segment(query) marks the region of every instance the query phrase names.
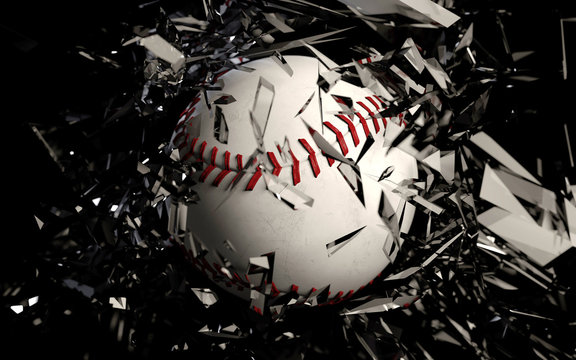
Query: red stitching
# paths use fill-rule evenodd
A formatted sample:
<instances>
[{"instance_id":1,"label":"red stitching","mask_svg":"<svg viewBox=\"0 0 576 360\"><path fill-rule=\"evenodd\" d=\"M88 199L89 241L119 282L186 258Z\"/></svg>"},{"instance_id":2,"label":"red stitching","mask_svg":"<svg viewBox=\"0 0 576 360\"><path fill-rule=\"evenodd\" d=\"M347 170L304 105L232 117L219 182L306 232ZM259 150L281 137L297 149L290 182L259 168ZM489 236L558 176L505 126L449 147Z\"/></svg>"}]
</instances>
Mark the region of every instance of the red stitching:
<instances>
[{"instance_id":1,"label":"red stitching","mask_svg":"<svg viewBox=\"0 0 576 360\"><path fill-rule=\"evenodd\" d=\"M277 297L280 293L280 292L277 288L273 281L271 283L271 289L270 294L272 298L273 298Z\"/></svg>"},{"instance_id":2,"label":"red stitching","mask_svg":"<svg viewBox=\"0 0 576 360\"><path fill-rule=\"evenodd\" d=\"M183 136L184 136L185 131L180 131L175 135L173 140L173 144L176 144L179 139ZM177 146L179 150L180 149L183 147L182 144L182 143ZM186 135L188 135L187 133ZM185 145L185 142L184 143Z\"/></svg>"},{"instance_id":3,"label":"red stitching","mask_svg":"<svg viewBox=\"0 0 576 360\"><path fill-rule=\"evenodd\" d=\"M193 108L189 110L186 114L186 119L185 117L184 121L188 121L192 119L193 119L193 118L192 114L193 115L196 109L194 106Z\"/></svg>"},{"instance_id":4,"label":"red stitching","mask_svg":"<svg viewBox=\"0 0 576 360\"><path fill-rule=\"evenodd\" d=\"M216 168L216 166L212 164L211 164L207 166L200 176L199 180L200 182L204 182L209 174Z\"/></svg>"},{"instance_id":5,"label":"red stitching","mask_svg":"<svg viewBox=\"0 0 576 360\"><path fill-rule=\"evenodd\" d=\"M306 139L302 138L298 140L308 153L308 159L316 179L321 171L315 151ZM344 135L336 126L329 121L325 121L324 124L335 134L343 156L348 154L349 148ZM352 117L344 114L335 114L338 118L346 123L355 147L360 144L360 139ZM228 174L233 171L230 167L230 159L231 155L229 151L225 151L223 168L211 183L215 186L219 186ZM190 134L185 131L186 121L180 121L175 129L183 129L174 136L173 144L179 143L181 138L185 136L183 141L177 146L181 150L188 145ZM209 164L202 172L199 179L203 183L211 173L217 167L216 162L218 147L212 147ZM301 183L300 162L289 148L288 151L292 159L292 178L294 185ZM267 152L270 161L274 167L272 171L272 175L279 176L283 168L274 152ZM262 175L262 169L258 167L251 177L246 187L248 191L253 190ZM362 107L372 118L376 132L380 132L380 125L374 112L362 101L355 102ZM384 99L377 95L364 97L377 109L386 108ZM360 112L355 112L367 138L371 133L367 122ZM189 150L183 158L183 162L194 156L194 148L199 140L197 137L192 139ZM202 141L197 156L197 161L204 162L204 153L208 145L206 141ZM236 154L238 173L234 179L243 174L243 154ZM187 115L195 111L194 105L201 100L196 96L187 108L181 115ZM322 151L330 167L336 161ZM400 123L406 125L406 121L402 117L403 113L398 115ZM282 149L277 143L276 147L281 155L284 153ZM385 129L388 121L383 117L383 122ZM337 102L344 103L342 99L334 97ZM215 75L216 79L226 72ZM314 129L309 129L311 134L314 135Z\"/></svg>"},{"instance_id":6,"label":"red stitching","mask_svg":"<svg viewBox=\"0 0 576 360\"><path fill-rule=\"evenodd\" d=\"M398 114L398 117L400 121L401 126L403 123L406 128L407 124L406 122L403 118L403 113L399 113L401 114Z\"/></svg>"},{"instance_id":7,"label":"red stitching","mask_svg":"<svg viewBox=\"0 0 576 360\"><path fill-rule=\"evenodd\" d=\"M193 138L191 143L190 148L187 153L183 158L182 161L186 161L191 157L193 156L193 150L195 145L198 140L198 138Z\"/></svg>"},{"instance_id":8,"label":"red stitching","mask_svg":"<svg viewBox=\"0 0 576 360\"><path fill-rule=\"evenodd\" d=\"M184 120L181 121L180 120L174 129L174 132L179 132L181 129L182 128L186 126L186 121L182 121Z\"/></svg>"},{"instance_id":9,"label":"red stitching","mask_svg":"<svg viewBox=\"0 0 576 360\"><path fill-rule=\"evenodd\" d=\"M260 178L262 174L261 169L259 166L256 171L254 173L249 181L245 190L250 191L252 191Z\"/></svg>"},{"instance_id":10,"label":"red stitching","mask_svg":"<svg viewBox=\"0 0 576 360\"><path fill-rule=\"evenodd\" d=\"M301 138L299 141L309 154L308 158L314 173L315 178L319 175L320 171L320 170L315 153L311 146L309 144L305 139Z\"/></svg>"},{"instance_id":11,"label":"red stitching","mask_svg":"<svg viewBox=\"0 0 576 360\"><path fill-rule=\"evenodd\" d=\"M204 161L203 158L204 152L207 145L206 141L203 141L201 144L198 157L198 161L202 162Z\"/></svg>"},{"instance_id":12,"label":"red stitching","mask_svg":"<svg viewBox=\"0 0 576 360\"><path fill-rule=\"evenodd\" d=\"M232 185L236 184L240 177L241 178L243 176L244 172L242 171L238 171L234 177L231 182Z\"/></svg>"},{"instance_id":13,"label":"red stitching","mask_svg":"<svg viewBox=\"0 0 576 360\"><path fill-rule=\"evenodd\" d=\"M191 105L193 106L199 102L200 100L200 96L196 96L192 101Z\"/></svg>"},{"instance_id":14,"label":"red stitching","mask_svg":"<svg viewBox=\"0 0 576 360\"><path fill-rule=\"evenodd\" d=\"M360 64L364 64L371 63L372 61L372 57L366 57L368 58L363 58L356 61Z\"/></svg>"},{"instance_id":15,"label":"red stitching","mask_svg":"<svg viewBox=\"0 0 576 360\"><path fill-rule=\"evenodd\" d=\"M275 156L273 152L267 152L267 154L274 167L272 174L276 176L279 176L280 172L281 172L282 168Z\"/></svg>"},{"instance_id":16,"label":"red stitching","mask_svg":"<svg viewBox=\"0 0 576 360\"><path fill-rule=\"evenodd\" d=\"M258 308L260 307L254 306L253 305L253 310L260 315L263 315L262 309Z\"/></svg>"},{"instance_id":17,"label":"red stitching","mask_svg":"<svg viewBox=\"0 0 576 360\"><path fill-rule=\"evenodd\" d=\"M384 110L387 108L383 99L382 99L376 95L373 95L373 98L375 98L380 101L381 104ZM377 108L375 109L379 110L379 105L370 97L365 97ZM384 127L385 129L387 126L387 119L384 117L382 117L382 119Z\"/></svg>"},{"instance_id":18,"label":"red stitching","mask_svg":"<svg viewBox=\"0 0 576 360\"><path fill-rule=\"evenodd\" d=\"M330 167L334 164L335 160L327 155L323 150L322 153L325 156Z\"/></svg>"},{"instance_id":19,"label":"red stitching","mask_svg":"<svg viewBox=\"0 0 576 360\"><path fill-rule=\"evenodd\" d=\"M178 150L182 150L185 146L186 147L188 141L189 135L190 134L186 134L186 136L185 136L183 141L177 146Z\"/></svg>"},{"instance_id":20,"label":"red stitching","mask_svg":"<svg viewBox=\"0 0 576 360\"><path fill-rule=\"evenodd\" d=\"M216 158L218 150L218 148L217 147L213 147L211 154L211 159L210 163L213 165L215 165Z\"/></svg>"},{"instance_id":21,"label":"red stitching","mask_svg":"<svg viewBox=\"0 0 576 360\"><path fill-rule=\"evenodd\" d=\"M219 78L231 70L232 69L229 69L222 71L215 75L215 77L213 79L212 83L216 82Z\"/></svg>"},{"instance_id":22,"label":"red stitching","mask_svg":"<svg viewBox=\"0 0 576 360\"><path fill-rule=\"evenodd\" d=\"M199 258L194 257L192 250L188 249L181 243L176 242L176 243L186 258L190 260L193 266L198 270L203 272L208 277L207 271L210 271L212 274L212 278L216 280L222 280L217 277L217 273L207 261L200 261ZM233 284L237 285L239 291L242 291L250 286L249 282L243 281L235 272L235 279L231 279ZM212 264L225 276L227 275L221 270L223 267L215 263ZM174 238L170 237L170 242L175 242Z\"/></svg>"},{"instance_id":23,"label":"red stitching","mask_svg":"<svg viewBox=\"0 0 576 360\"><path fill-rule=\"evenodd\" d=\"M221 171L214 180L212 184L212 185L217 186L219 186L221 182L226 176L228 174L232 171L228 169L225 169Z\"/></svg>"},{"instance_id":24,"label":"red stitching","mask_svg":"<svg viewBox=\"0 0 576 360\"><path fill-rule=\"evenodd\" d=\"M250 288L250 280L247 274L243 274L244 280L236 271L232 275L232 279L228 278L226 273L222 272L222 266L216 263L210 264L203 258L194 257L191 250L186 249L184 245L178 242L179 247L192 262L194 266L208 276L209 271L212 275L212 279L222 282L227 286L236 285L239 291ZM323 306L336 304L349 299L356 293L360 292L369 285L372 285L375 279L381 276L381 273L365 285L361 285L356 291L350 290L343 297L343 291L339 291L335 297L323 303L318 304L318 306ZM270 297L276 297L282 294L277 288L274 282L271 282L271 286ZM299 289L299 285L291 284L289 292L292 293L297 293ZM318 289L313 286L306 297L309 298ZM232 280L230 281L224 281L224 275L226 280ZM223 275L222 277L218 277L219 274ZM172 237L170 240L175 241ZM332 293L329 291L328 296Z\"/></svg>"},{"instance_id":25,"label":"red stitching","mask_svg":"<svg viewBox=\"0 0 576 360\"><path fill-rule=\"evenodd\" d=\"M197 104L199 101L200 99L197 95L191 102L183 111L180 115L179 117L181 117L186 114L187 115L192 114L195 110L195 108L193 106ZM188 118L183 121L189 120Z\"/></svg>"},{"instance_id":26,"label":"red stitching","mask_svg":"<svg viewBox=\"0 0 576 360\"><path fill-rule=\"evenodd\" d=\"M188 141L190 137L190 134L187 133L185 137L184 143L187 144L188 144Z\"/></svg>"},{"instance_id":27,"label":"red stitching","mask_svg":"<svg viewBox=\"0 0 576 360\"><path fill-rule=\"evenodd\" d=\"M188 113L190 106L192 105L190 104L185 108L184 109L179 116L179 118L180 118Z\"/></svg>"},{"instance_id":28,"label":"red stitching","mask_svg":"<svg viewBox=\"0 0 576 360\"><path fill-rule=\"evenodd\" d=\"M364 117L358 112L356 112L355 115L358 116L359 119L361 123L366 136L368 138L370 134L370 131L366 121Z\"/></svg>"},{"instance_id":29,"label":"red stitching","mask_svg":"<svg viewBox=\"0 0 576 360\"><path fill-rule=\"evenodd\" d=\"M371 102L376 109L377 110L379 110L380 107L379 106L372 98L373 97L367 96L366 99Z\"/></svg>"},{"instance_id":30,"label":"red stitching","mask_svg":"<svg viewBox=\"0 0 576 360\"><path fill-rule=\"evenodd\" d=\"M291 156L293 162L292 171L292 176L294 185L296 185L301 181L300 174L299 165L299 161L294 154L291 149L288 149L289 153Z\"/></svg>"},{"instance_id":31,"label":"red stitching","mask_svg":"<svg viewBox=\"0 0 576 360\"><path fill-rule=\"evenodd\" d=\"M336 102L341 104L346 105L344 101L338 96L334 95L332 95L333 98Z\"/></svg>"},{"instance_id":32,"label":"red stitching","mask_svg":"<svg viewBox=\"0 0 576 360\"><path fill-rule=\"evenodd\" d=\"M239 276L237 272L235 272L234 271L233 276L237 281L242 282L243 282L243 281L240 276Z\"/></svg>"},{"instance_id":33,"label":"red stitching","mask_svg":"<svg viewBox=\"0 0 576 360\"><path fill-rule=\"evenodd\" d=\"M212 185L217 186L219 186L221 182L227 174L231 172L229 168L229 160L230 154L227 150L224 155L224 157L225 169L222 170L213 181ZM218 151L217 147L214 147L212 151L211 160L211 165L215 165L217 151Z\"/></svg>"},{"instance_id":34,"label":"red stitching","mask_svg":"<svg viewBox=\"0 0 576 360\"><path fill-rule=\"evenodd\" d=\"M225 151L224 156L224 164L225 170L230 170L230 153L229 151Z\"/></svg>"},{"instance_id":35,"label":"red stitching","mask_svg":"<svg viewBox=\"0 0 576 360\"><path fill-rule=\"evenodd\" d=\"M330 302L332 304L337 303L335 302L340 302L341 300L342 294L343 296L343 291L339 291L336 295Z\"/></svg>"},{"instance_id":36,"label":"red stitching","mask_svg":"<svg viewBox=\"0 0 576 360\"><path fill-rule=\"evenodd\" d=\"M236 157L238 169L240 172L243 168L242 156L241 154L237 154Z\"/></svg>"},{"instance_id":37,"label":"red stitching","mask_svg":"<svg viewBox=\"0 0 576 360\"><path fill-rule=\"evenodd\" d=\"M295 155L294 154L291 149L288 150L293 162L292 171L293 182L295 186L296 185L301 181L300 176L299 166L299 162Z\"/></svg>"},{"instance_id":38,"label":"red stitching","mask_svg":"<svg viewBox=\"0 0 576 360\"><path fill-rule=\"evenodd\" d=\"M377 134L380 130L380 127L374 114L363 102L359 101L358 100L357 104L364 108L369 114L373 121L376 132Z\"/></svg>"},{"instance_id":39,"label":"red stitching","mask_svg":"<svg viewBox=\"0 0 576 360\"><path fill-rule=\"evenodd\" d=\"M326 120L323 124L329 128L329 129L335 133L343 155L346 155L348 152L348 148L342 134L334 125L327 121Z\"/></svg>"},{"instance_id":40,"label":"red stitching","mask_svg":"<svg viewBox=\"0 0 576 360\"><path fill-rule=\"evenodd\" d=\"M193 138L192 141L190 148L190 153L193 153L193 149L198 140L197 136L196 138Z\"/></svg>"},{"instance_id":41,"label":"red stitching","mask_svg":"<svg viewBox=\"0 0 576 360\"><path fill-rule=\"evenodd\" d=\"M337 304L348 299L353 295L354 291L355 290L349 290L345 297L341 295L343 295L343 291L339 291L335 297L326 303L326 305L330 305Z\"/></svg>"},{"instance_id":42,"label":"red stitching","mask_svg":"<svg viewBox=\"0 0 576 360\"><path fill-rule=\"evenodd\" d=\"M359 143L359 138L355 127L351 120L346 116L341 114L337 114L336 116L342 120L347 123L350 132L352 137L355 148Z\"/></svg>"}]
</instances>

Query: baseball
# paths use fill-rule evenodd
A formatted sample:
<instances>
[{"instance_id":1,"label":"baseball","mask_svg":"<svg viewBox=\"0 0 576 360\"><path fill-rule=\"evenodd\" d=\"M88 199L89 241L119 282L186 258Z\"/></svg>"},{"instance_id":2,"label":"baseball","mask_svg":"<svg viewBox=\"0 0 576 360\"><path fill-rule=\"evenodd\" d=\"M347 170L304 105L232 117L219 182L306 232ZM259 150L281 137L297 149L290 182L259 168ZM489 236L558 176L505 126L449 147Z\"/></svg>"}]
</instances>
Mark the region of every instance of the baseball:
<instances>
[{"instance_id":1,"label":"baseball","mask_svg":"<svg viewBox=\"0 0 576 360\"><path fill-rule=\"evenodd\" d=\"M251 61L217 74L205 91L201 91L183 111L173 135L171 144L180 162L189 165L193 191L198 195L195 201L174 201L171 212L171 226L182 241L193 263L224 289L252 301L253 307L260 312L263 296L276 297L291 293L300 301L313 305L344 300L368 284L393 262L401 244L399 233L409 228L413 215L398 187L417 177L416 159L396 148L390 148L391 141L405 126L401 117L384 117L379 114L389 104L384 97L347 80L315 57L297 56L276 56Z\"/></svg>"}]
</instances>

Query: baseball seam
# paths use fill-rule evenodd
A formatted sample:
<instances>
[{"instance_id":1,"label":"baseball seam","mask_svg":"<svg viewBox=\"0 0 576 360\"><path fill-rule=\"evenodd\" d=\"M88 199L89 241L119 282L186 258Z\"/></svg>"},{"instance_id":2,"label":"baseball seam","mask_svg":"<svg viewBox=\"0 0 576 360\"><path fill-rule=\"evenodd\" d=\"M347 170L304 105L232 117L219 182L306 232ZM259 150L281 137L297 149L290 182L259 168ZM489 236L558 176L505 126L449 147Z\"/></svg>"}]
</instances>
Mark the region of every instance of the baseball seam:
<instances>
[{"instance_id":1,"label":"baseball seam","mask_svg":"<svg viewBox=\"0 0 576 360\"><path fill-rule=\"evenodd\" d=\"M193 119L196 111L195 105L201 100L197 95L181 114L172 143L180 151L187 150L180 160L184 162L191 161L203 164L203 168L198 178L199 182L206 182L208 178L216 169L221 170L212 181L213 186L220 187L231 172L236 174L230 184L234 184L239 177L247 173L244 168L243 154L235 154L236 163L234 167L231 163L232 154L226 150L223 155L217 145L208 150L207 142L197 137L192 138L185 129ZM346 124L347 131L339 129L332 120L324 120L322 124L334 134L341 154L346 157L352 147L356 148L360 145L359 128L361 127L366 137L379 135L383 136L388 125L386 118L375 115L386 109L386 102L377 95L365 96L366 101L355 101L359 109L353 111L359 122L355 125L352 118L345 114L334 114L335 118ZM278 144L274 150L266 152L262 160L267 159L272 168L271 174L278 177L284 168L291 167L292 182L294 186L302 181L300 163L306 159L298 159L290 147L284 151ZM189 250L185 252L192 258L194 266L207 275L211 275L214 280L222 281L228 288L234 286L241 291L252 288L248 274L244 274L245 279L235 272L231 276L222 270L222 266L217 263L210 264L204 257L197 260ZM298 142L308 154L307 160L316 179L321 172L316 151L305 138L299 138ZM375 279L381 276L380 272L376 277L357 289L346 292L340 291L331 298L328 292L329 300L319 305L335 304L347 299L367 286L372 285ZM245 188L246 192L253 190L262 176L262 168L258 165L251 175ZM289 156L293 163L282 166L278 160L276 149L283 159ZM281 294L272 281L270 296L275 297ZM330 167L336 161L322 151L322 154L327 160ZM312 288L307 295L302 295L305 303L317 289ZM298 293L299 285L293 284L289 292ZM223 166L216 165L219 154L224 159ZM407 126L400 113L398 117L400 124ZM374 132L370 130L367 119L372 120ZM258 159L252 158L253 164L257 163ZM383 133L380 124L379 119L382 119Z\"/></svg>"},{"instance_id":2,"label":"baseball seam","mask_svg":"<svg viewBox=\"0 0 576 360\"><path fill-rule=\"evenodd\" d=\"M238 291L243 291L246 289L253 289L259 291L266 291L268 284L265 279L263 286L257 287L252 285L248 274L244 274L244 280L236 271L229 274L222 270L223 266L214 262L211 265L204 257L198 258L193 255L191 250L186 249L181 243L180 248L189 259L195 268L200 271L206 276L211 277L215 281L223 282L226 287L231 287L235 286ZM374 279L354 290L348 290L344 296L344 291L338 291L334 297L330 298L331 292L326 293L329 298L326 302L317 304L320 306L331 305L339 303L348 299L368 286L373 285L375 279L382 276L380 272ZM269 295L274 298L280 295L292 293L298 294L300 286L292 284L288 292L279 291L273 281L271 281ZM313 286L306 295L298 295L300 298L298 303L303 304L311 298L318 289Z\"/></svg>"},{"instance_id":3,"label":"baseball seam","mask_svg":"<svg viewBox=\"0 0 576 360\"><path fill-rule=\"evenodd\" d=\"M219 150L217 146L213 146L209 153L209 158L205 159L207 145L206 141L202 141L199 147L195 146L201 140L197 137L190 139L190 134L186 132L186 124L193 120L196 109L195 105L201 100L197 95L181 114L172 142L180 151L188 146L188 150L180 160L184 162L191 160L204 163L205 167L198 178L200 182L205 182L211 173L216 169L220 170L212 182L213 186L218 187L223 184L223 180L231 173L236 174L230 183L235 183L241 174L245 173L242 154L236 154L236 166L234 170L230 167L230 151L224 151L224 168L220 167L216 163ZM340 131L332 122L327 120L322 123L335 135L342 156L346 156L352 146L357 147L360 143L357 127L362 127L365 137L379 134L381 129L379 119L382 119L384 132L388 125L386 117L377 117L374 111L379 112L386 109L385 101L379 95L365 96L367 102L375 109L373 110L363 101L355 102L365 112L365 116L358 110L354 109L354 114L359 118L359 124L355 125L350 117L344 114L335 114L334 116L344 122L347 126L347 132ZM288 152L293 163L282 166L273 150L266 152L266 157L273 168L272 175L279 176L282 170L287 167L291 167L293 185L297 185L301 180L300 162L304 159L298 159L289 147ZM306 139L300 137L298 141L308 154L307 159L311 167L314 177L318 177L321 171L316 152ZM257 166L244 190L252 191L262 176L262 168ZM334 159L322 152L330 167L334 163ZM366 117L372 119L375 134L369 128ZM406 126L405 121L399 113L400 123ZM284 151L278 145L277 150L282 156Z\"/></svg>"}]
</instances>

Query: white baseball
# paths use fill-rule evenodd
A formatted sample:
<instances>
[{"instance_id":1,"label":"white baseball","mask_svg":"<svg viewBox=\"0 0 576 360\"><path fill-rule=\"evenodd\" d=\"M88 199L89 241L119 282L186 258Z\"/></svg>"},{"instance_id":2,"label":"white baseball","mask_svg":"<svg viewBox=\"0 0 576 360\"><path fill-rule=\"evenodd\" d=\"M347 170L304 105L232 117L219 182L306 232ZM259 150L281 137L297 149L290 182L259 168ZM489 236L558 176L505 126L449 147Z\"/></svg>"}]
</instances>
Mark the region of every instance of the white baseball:
<instances>
[{"instance_id":1,"label":"white baseball","mask_svg":"<svg viewBox=\"0 0 576 360\"><path fill-rule=\"evenodd\" d=\"M401 227L409 226L413 215L405 206L405 199L393 189L404 180L417 178L416 159L396 148L389 149L390 139L403 128L402 119L378 117L385 102L373 92L340 79L326 92L317 85L319 74L328 79L333 75L316 57L286 56L284 65L272 57L252 61L243 65L254 70L234 69L219 75L220 89L210 90L194 99L182 114L172 140L181 161L196 165L197 171L190 174L196 182L192 189L200 196L198 202L173 204L172 221L197 265L224 288L246 298L258 297L255 293L267 293L275 296L292 291L304 299L322 290L331 291L328 300L344 299L369 283L394 260L399 245L387 220L382 217L382 198L402 222ZM353 114L347 111L333 95L353 99ZM374 140L358 162L366 141L372 142L367 135ZM362 195L353 189L359 182L353 179L361 179ZM392 173L383 180L378 180L387 169ZM331 145L330 152L323 141Z\"/></svg>"}]
</instances>

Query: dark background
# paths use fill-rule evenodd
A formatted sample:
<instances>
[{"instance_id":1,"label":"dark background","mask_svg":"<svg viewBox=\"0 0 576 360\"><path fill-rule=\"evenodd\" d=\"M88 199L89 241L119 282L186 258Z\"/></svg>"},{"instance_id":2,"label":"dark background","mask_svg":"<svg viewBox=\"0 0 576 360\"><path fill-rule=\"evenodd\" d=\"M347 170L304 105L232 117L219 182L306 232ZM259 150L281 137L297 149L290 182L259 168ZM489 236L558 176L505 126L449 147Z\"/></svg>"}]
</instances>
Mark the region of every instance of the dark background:
<instances>
[{"instance_id":1,"label":"dark background","mask_svg":"<svg viewBox=\"0 0 576 360\"><path fill-rule=\"evenodd\" d=\"M127 27L122 25L139 19L134 7L143 1L128 1L116 2L106 1L75 3L63 5L45 2L11 2L3 6L0 23L0 32L2 47L2 98L4 117L3 145L9 145L3 155L10 167L4 168L5 178L13 187L24 188L30 200L62 196L67 187L56 174L56 170L42 147L28 129L27 123L57 123L65 112L99 112L110 96L121 90L130 89L134 82L130 71L111 69L82 58L73 50L78 45L99 50L121 50L120 40L128 40ZM479 10L474 35L479 42L498 57L503 50L501 35L492 24L490 9L507 9L510 14L501 16L511 51L536 51L516 64L518 71L541 79L532 83L510 82L514 88L506 88L507 83L498 84L490 100L488 115L498 128L492 135L510 145L508 149L530 170L535 169L535 157L543 157L548 171L546 175L554 176L557 170L567 171L568 158L562 125L566 122L572 131L573 78L568 81L562 80L561 65L560 18L576 15L567 2L557 1L540 2L508 1L455 2ZM576 78L576 25L568 23L565 27L569 66ZM191 13L199 13L201 1L163 1L159 3L168 11L182 9ZM120 58L115 59L121 62L127 60Z\"/></svg>"},{"instance_id":2,"label":"dark background","mask_svg":"<svg viewBox=\"0 0 576 360\"><path fill-rule=\"evenodd\" d=\"M101 114L109 98L136 86L132 71L124 69L114 69L84 59L73 50L77 46L109 51L121 48L120 35L127 41L129 34L125 25L139 18L134 9L138 1L113 1L107 0L61 4L50 2L9 2L0 8L0 57L2 74L1 113L2 161L1 165L3 218L0 239L0 278L3 290L12 284L29 281L34 278L29 256L46 246L38 232L33 216L42 205L66 203L73 195L73 185L52 160L28 124L60 125L64 114L82 113ZM576 139L575 93L576 71L576 25L569 24L565 27L570 74L575 75L567 81L562 79L561 67L560 18L576 15L568 9L570 1L529 2L513 1L469 1L460 3L480 11L474 37L491 51L501 54L503 50L501 35L491 26L490 9L498 8L507 9L511 14L503 17L507 38L512 51L535 51L532 55L516 64L518 72L538 77L537 81L526 83L511 80L497 84L491 96L486 116L489 120L486 130L504 145L531 173L536 173L536 157L542 158L544 166L544 184L552 188L562 184L565 176L574 179L574 170L570 165L563 127L567 123L572 139ZM0 342L18 351L26 347L37 347L37 351L69 346L85 337L103 337L102 333L82 326L81 316L69 324L54 325L51 335L33 333L29 327L3 329L10 335L0 338ZM121 150L133 141L134 134L129 126L111 129L99 146L104 151ZM165 1L161 3L167 12L182 8L193 13L198 11L201 2ZM61 145L69 151L94 151L75 141L74 134L68 134L67 143ZM102 338L103 346L112 346L113 340ZM131 62L120 52L118 62ZM82 334L74 334L75 328L84 329Z\"/></svg>"}]
</instances>

